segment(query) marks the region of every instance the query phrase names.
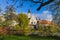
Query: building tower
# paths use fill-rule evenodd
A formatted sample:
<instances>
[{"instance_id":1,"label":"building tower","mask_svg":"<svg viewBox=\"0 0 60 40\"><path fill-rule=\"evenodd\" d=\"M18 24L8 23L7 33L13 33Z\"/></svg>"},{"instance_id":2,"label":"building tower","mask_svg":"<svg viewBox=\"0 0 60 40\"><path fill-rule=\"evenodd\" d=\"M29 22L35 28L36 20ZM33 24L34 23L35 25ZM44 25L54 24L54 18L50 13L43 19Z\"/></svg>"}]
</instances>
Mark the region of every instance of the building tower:
<instances>
[{"instance_id":1,"label":"building tower","mask_svg":"<svg viewBox=\"0 0 60 40\"><path fill-rule=\"evenodd\" d=\"M31 17L30 9L28 9L28 19L32 18Z\"/></svg>"}]
</instances>

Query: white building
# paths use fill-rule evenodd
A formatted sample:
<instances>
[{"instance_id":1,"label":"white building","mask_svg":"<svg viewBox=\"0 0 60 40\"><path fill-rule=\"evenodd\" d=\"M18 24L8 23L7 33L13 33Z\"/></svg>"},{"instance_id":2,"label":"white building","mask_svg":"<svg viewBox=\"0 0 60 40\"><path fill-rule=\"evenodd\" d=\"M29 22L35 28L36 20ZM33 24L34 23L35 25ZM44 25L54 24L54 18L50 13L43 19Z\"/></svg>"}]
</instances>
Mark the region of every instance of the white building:
<instances>
[{"instance_id":1,"label":"white building","mask_svg":"<svg viewBox=\"0 0 60 40\"><path fill-rule=\"evenodd\" d=\"M29 24L36 25L37 24L37 20L35 16L29 12L31 11L29 9L28 12L28 19L30 20Z\"/></svg>"},{"instance_id":2,"label":"white building","mask_svg":"<svg viewBox=\"0 0 60 40\"><path fill-rule=\"evenodd\" d=\"M32 29L38 29L37 25L37 21L36 17L32 14L31 15L30 10L28 10L28 14L29 24L29 28Z\"/></svg>"},{"instance_id":3,"label":"white building","mask_svg":"<svg viewBox=\"0 0 60 40\"><path fill-rule=\"evenodd\" d=\"M29 25L30 24L36 25L37 23L37 21L34 15L32 15L30 19Z\"/></svg>"}]
</instances>

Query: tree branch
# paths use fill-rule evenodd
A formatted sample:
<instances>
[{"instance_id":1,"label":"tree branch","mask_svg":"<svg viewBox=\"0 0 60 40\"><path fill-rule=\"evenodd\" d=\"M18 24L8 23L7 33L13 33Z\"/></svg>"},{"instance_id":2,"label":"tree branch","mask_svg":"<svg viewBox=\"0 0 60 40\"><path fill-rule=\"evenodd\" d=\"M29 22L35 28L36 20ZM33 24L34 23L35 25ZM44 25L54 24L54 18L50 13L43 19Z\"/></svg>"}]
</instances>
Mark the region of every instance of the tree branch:
<instances>
[{"instance_id":1,"label":"tree branch","mask_svg":"<svg viewBox=\"0 0 60 40\"><path fill-rule=\"evenodd\" d=\"M42 9L40 8L42 7L49 4L50 3L54 1L55 0L49 0L49 1L42 3L41 3L37 9L38 10Z\"/></svg>"},{"instance_id":2,"label":"tree branch","mask_svg":"<svg viewBox=\"0 0 60 40\"><path fill-rule=\"evenodd\" d=\"M44 2L36 1L31 0L31 2L38 3L42 3Z\"/></svg>"},{"instance_id":3,"label":"tree branch","mask_svg":"<svg viewBox=\"0 0 60 40\"><path fill-rule=\"evenodd\" d=\"M39 10L44 6L47 5L55 0L49 0L46 2L43 1L45 0L38 0L40 1L32 0L21 0L23 3L23 1L27 1L35 3L40 3L39 7L36 9Z\"/></svg>"}]
</instances>

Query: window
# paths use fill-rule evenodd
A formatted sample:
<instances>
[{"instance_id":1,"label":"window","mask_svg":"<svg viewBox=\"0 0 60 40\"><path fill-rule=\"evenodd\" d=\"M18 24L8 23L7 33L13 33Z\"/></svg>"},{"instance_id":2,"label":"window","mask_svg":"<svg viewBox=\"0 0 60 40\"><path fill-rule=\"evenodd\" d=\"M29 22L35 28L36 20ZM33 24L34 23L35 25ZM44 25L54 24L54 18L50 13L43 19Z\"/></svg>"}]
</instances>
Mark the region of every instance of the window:
<instances>
[{"instance_id":1,"label":"window","mask_svg":"<svg viewBox=\"0 0 60 40\"><path fill-rule=\"evenodd\" d=\"M34 23L35 25L35 22Z\"/></svg>"},{"instance_id":2,"label":"window","mask_svg":"<svg viewBox=\"0 0 60 40\"><path fill-rule=\"evenodd\" d=\"M33 22L30 23L33 24Z\"/></svg>"},{"instance_id":3,"label":"window","mask_svg":"<svg viewBox=\"0 0 60 40\"><path fill-rule=\"evenodd\" d=\"M38 27L39 26L34 25L34 29L36 29L37 31Z\"/></svg>"}]
</instances>

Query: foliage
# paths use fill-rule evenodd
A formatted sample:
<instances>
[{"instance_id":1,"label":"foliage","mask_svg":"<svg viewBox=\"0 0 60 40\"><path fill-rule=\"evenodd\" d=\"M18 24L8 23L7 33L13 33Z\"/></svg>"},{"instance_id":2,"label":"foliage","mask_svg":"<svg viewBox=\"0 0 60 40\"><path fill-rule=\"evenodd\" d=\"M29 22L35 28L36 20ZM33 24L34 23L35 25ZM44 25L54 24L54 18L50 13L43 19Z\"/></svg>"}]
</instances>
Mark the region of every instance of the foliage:
<instances>
[{"instance_id":1,"label":"foliage","mask_svg":"<svg viewBox=\"0 0 60 40\"><path fill-rule=\"evenodd\" d=\"M25 27L24 34L26 36L30 35L31 31L29 27Z\"/></svg>"},{"instance_id":2,"label":"foliage","mask_svg":"<svg viewBox=\"0 0 60 40\"><path fill-rule=\"evenodd\" d=\"M58 32L59 27L55 25L56 24L46 26L44 25L43 27L42 23L40 26L39 24L39 32L40 34L38 35L43 36L56 36Z\"/></svg>"},{"instance_id":3,"label":"foliage","mask_svg":"<svg viewBox=\"0 0 60 40\"><path fill-rule=\"evenodd\" d=\"M14 25L16 26L12 26L12 30L22 30L22 28L18 25Z\"/></svg>"},{"instance_id":4,"label":"foliage","mask_svg":"<svg viewBox=\"0 0 60 40\"><path fill-rule=\"evenodd\" d=\"M11 19L17 20L17 15L15 14L14 7L10 6L7 6L5 12L4 17L5 15L6 20L13 20Z\"/></svg>"},{"instance_id":5,"label":"foliage","mask_svg":"<svg viewBox=\"0 0 60 40\"><path fill-rule=\"evenodd\" d=\"M26 14L18 14L18 18L19 24L21 27L27 27L29 22L28 18Z\"/></svg>"},{"instance_id":6,"label":"foliage","mask_svg":"<svg viewBox=\"0 0 60 40\"><path fill-rule=\"evenodd\" d=\"M7 32L7 27L4 27L0 26L0 36L3 35L1 36L6 35L7 35L8 31Z\"/></svg>"},{"instance_id":7,"label":"foliage","mask_svg":"<svg viewBox=\"0 0 60 40\"><path fill-rule=\"evenodd\" d=\"M0 40L59 40L60 38L58 37L44 37L32 36L22 36L10 35L6 35L4 36L0 36Z\"/></svg>"},{"instance_id":8,"label":"foliage","mask_svg":"<svg viewBox=\"0 0 60 40\"><path fill-rule=\"evenodd\" d=\"M9 27L8 31L9 29L9 33L7 34L12 34L19 35L23 34L22 29L19 25L17 25Z\"/></svg>"},{"instance_id":9,"label":"foliage","mask_svg":"<svg viewBox=\"0 0 60 40\"><path fill-rule=\"evenodd\" d=\"M21 28L22 28L24 33L27 31L28 32L27 28L28 30L28 25L29 21L28 18L26 14L18 14L18 16L19 26L21 26Z\"/></svg>"},{"instance_id":10,"label":"foliage","mask_svg":"<svg viewBox=\"0 0 60 40\"><path fill-rule=\"evenodd\" d=\"M13 26L15 26L11 24L13 24L13 20L7 20L3 22L1 22L1 26L8 27Z\"/></svg>"},{"instance_id":11,"label":"foliage","mask_svg":"<svg viewBox=\"0 0 60 40\"><path fill-rule=\"evenodd\" d=\"M9 27L9 26L11 23L10 19L9 21L5 21L0 24L4 27Z\"/></svg>"},{"instance_id":12,"label":"foliage","mask_svg":"<svg viewBox=\"0 0 60 40\"><path fill-rule=\"evenodd\" d=\"M53 0L55 1L51 4L46 6L48 6L48 8L47 9L51 11L53 16L53 22L57 24L59 27L60 25L60 0Z\"/></svg>"}]
</instances>

